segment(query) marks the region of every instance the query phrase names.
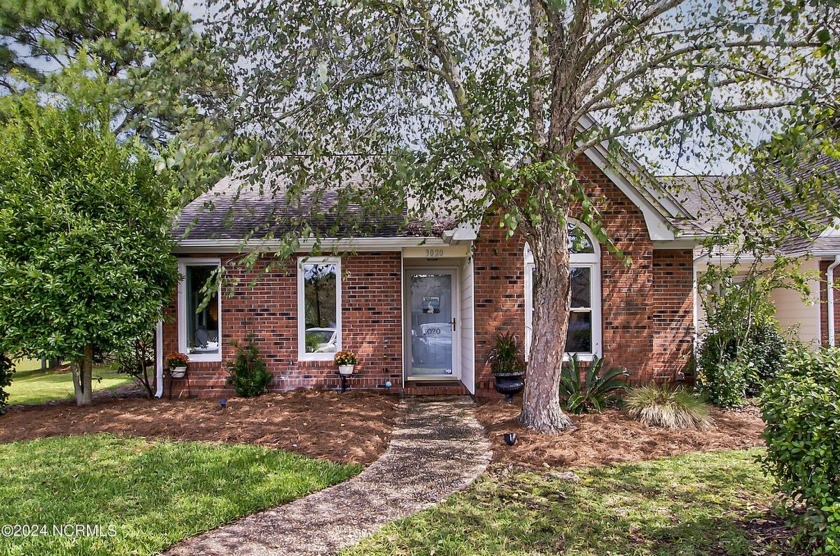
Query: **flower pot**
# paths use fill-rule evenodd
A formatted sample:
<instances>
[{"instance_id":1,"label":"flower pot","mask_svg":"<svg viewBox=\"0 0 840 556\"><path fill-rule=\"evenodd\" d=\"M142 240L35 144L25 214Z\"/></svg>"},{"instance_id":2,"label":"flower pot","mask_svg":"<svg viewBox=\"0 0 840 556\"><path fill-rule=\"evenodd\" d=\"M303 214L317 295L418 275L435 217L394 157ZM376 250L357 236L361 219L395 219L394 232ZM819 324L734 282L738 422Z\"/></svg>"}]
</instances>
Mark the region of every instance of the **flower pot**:
<instances>
[{"instance_id":1,"label":"flower pot","mask_svg":"<svg viewBox=\"0 0 840 556\"><path fill-rule=\"evenodd\" d=\"M508 403L512 403L513 399L513 396L521 392L524 387L524 372L517 372L519 373L499 374L494 375L496 383L495 388L498 392L504 394Z\"/></svg>"},{"instance_id":2,"label":"flower pot","mask_svg":"<svg viewBox=\"0 0 840 556\"><path fill-rule=\"evenodd\" d=\"M338 370L339 368L339 374L341 375L348 376L353 374L355 365L339 365Z\"/></svg>"},{"instance_id":3,"label":"flower pot","mask_svg":"<svg viewBox=\"0 0 840 556\"><path fill-rule=\"evenodd\" d=\"M187 367L185 366L173 367L175 368L170 369L170 374L172 378L182 378L186 375Z\"/></svg>"}]
</instances>

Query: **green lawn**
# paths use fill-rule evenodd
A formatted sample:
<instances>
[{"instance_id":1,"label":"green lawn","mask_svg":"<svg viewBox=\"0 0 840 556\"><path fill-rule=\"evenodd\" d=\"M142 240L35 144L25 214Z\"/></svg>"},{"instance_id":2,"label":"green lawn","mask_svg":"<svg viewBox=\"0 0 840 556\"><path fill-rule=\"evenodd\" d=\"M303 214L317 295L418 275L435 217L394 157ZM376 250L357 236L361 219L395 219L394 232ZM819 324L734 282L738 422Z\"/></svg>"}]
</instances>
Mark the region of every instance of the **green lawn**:
<instances>
[{"instance_id":1,"label":"green lawn","mask_svg":"<svg viewBox=\"0 0 840 556\"><path fill-rule=\"evenodd\" d=\"M25 360L22 366L13 374L11 386L6 389L9 394L8 404L35 404L55 400L72 399L74 394L71 372L45 371L40 370L40 362L33 370L20 370L31 366L31 360ZM133 379L129 375L118 373L112 366L98 366L93 369L93 387L94 391L121 386L132 383Z\"/></svg>"},{"instance_id":2,"label":"green lawn","mask_svg":"<svg viewBox=\"0 0 840 556\"><path fill-rule=\"evenodd\" d=\"M772 500L771 484L754 461L757 450L695 454L634 464L577 470L581 482L575 483L552 477L548 468L545 474L519 471L487 473L467 490L452 497L444 504L388 526L342 555L394 554L429 555L501 554L514 555L558 554L579 555L647 555L754 554L756 541L743 525L744 521L763 517ZM783 554L784 547L766 545L759 554Z\"/></svg>"},{"instance_id":3,"label":"green lawn","mask_svg":"<svg viewBox=\"0 0 840 556\"><path fill-rule=\"evenodd\" d=\"M43 524L47 526L47 535L23 538L0 535L0 555L43 554L81 554L92 555L153 554L182 539L270 506L290 501L344 480L360 472L361 466L337 464L255 446L190 442L151 442L136 438L120 438L105 434L76 437L60 437L1 445L0 466L4 473L0 486L0 526ZM53 534L52 525L99 525L102 536L58 536Z\"/></svg>"}]
</instances>

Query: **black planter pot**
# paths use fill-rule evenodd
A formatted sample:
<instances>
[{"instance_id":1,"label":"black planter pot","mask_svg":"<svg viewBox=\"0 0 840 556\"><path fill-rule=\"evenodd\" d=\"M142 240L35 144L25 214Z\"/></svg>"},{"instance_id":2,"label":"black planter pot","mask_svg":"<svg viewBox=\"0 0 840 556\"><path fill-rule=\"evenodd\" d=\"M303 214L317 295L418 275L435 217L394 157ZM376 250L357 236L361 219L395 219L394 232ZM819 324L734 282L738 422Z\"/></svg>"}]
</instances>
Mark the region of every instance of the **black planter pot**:
<instances>
[{"instance_id":1,"label":"black planter pot","mask_svg":"<svg viewBox=\"0 0 840 556\"><path fill-rule=\"evenodd\" d=\"M495 385L495 389L500 393L504 394L508 403L512 403L513 399L513 396L521 392L524 387L524 372L518 372L520 373L500 374L494 375L496 384Z\"/></svg>"}]
</instances>

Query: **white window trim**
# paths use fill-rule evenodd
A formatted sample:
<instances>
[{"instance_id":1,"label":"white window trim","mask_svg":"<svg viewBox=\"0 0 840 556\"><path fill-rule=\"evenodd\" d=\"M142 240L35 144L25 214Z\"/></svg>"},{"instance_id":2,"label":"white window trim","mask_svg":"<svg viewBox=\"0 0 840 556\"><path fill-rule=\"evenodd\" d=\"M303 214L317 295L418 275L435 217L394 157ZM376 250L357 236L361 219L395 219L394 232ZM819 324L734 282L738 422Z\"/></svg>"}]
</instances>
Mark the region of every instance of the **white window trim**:
<instances>
[{"instance_id":1,"label":"white window trim","mask_svg":"<svg viewBox=\"0 0 840 556\"><path fill-rule=\"evenodd\" d=\"M336 346L338 351L342 351L342 314L343 310L342 299L341 257L311 257L303 256L298 258L297 270L298 278L297 286L298 312L297 316L298 324L298 361L333 361L335 353L307 353L305 347L305 285L303 268L304 264L334 264L336 268L336 333L337 337Z\"/></svg>"},{"instance_id":2,"label":"white window trim","mask_svg":"<svg viewBox=\"0 0 840 556\"><path fill-rule=\"evenodd\" d=\"M601 327L602 311L601 264L601 253L599 244L587 227L577 220L569 219L569 222L573 224L586 234L593 246L595 252L590 254L570 254L570 267L585 267L591 269L591 281L590 286L592 322L592 352L578 352L577 355L580 361L592 361L596 357L602 357L602 331ZM533 302L532 293L533 289L532 276L535 265L533 256L530 246L525 244L524 261L525 275L524 279L525 293L525 360L528 361L531 343L532 331ZM564 360L569 360L572 354L568 352L564 355Z\"/></svg>"},{"instance_id":3,"label":"white window trim","mask_svg":"<svg viewBox=\"0 0 840 556\"><path fill-rule=\"evenodd\" d=\"M222 261L218 258L184 258L178 260L179 273L181 277L178 284L178 304L177 308L178 328L178 340L179 352L187 354L191 362L222 362L223 332L222 295L220 283L217 297L218 305L218 321L219 331L218 335L219 351L215 354L193 354L189 353L187 333L187 303L186 280L186 270L188 266L220 266Z\"/></svg>"}]
</instances>

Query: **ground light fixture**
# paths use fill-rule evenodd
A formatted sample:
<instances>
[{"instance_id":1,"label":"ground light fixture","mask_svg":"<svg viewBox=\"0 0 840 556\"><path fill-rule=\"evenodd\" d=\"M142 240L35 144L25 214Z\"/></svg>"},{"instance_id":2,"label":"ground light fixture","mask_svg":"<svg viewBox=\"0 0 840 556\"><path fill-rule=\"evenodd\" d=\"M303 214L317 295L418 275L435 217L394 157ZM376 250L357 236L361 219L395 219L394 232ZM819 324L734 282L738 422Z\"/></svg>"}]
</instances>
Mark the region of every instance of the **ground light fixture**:
<instances>
[{"instance_id":1,"label":"ground light fixture","mask_svg":"<svg viewBox=\"0 0 840 556\"><path fill-rule=\"evenodd\" d=\"M227 399L221 399L219 402L221 408L224 409L227 407Z\"/></svg>"},{"instance_id":2,"label":"ground light fixture","mask_svg":"<svg viewBox=\"0 0 840 556\"><path fill-rule=\"evenodd\" d=\"M515 433L505 433L504 436L504 440L507 445L512 446L516 443L517 439L517 434Z\"/></svg>"}]
</instances>

